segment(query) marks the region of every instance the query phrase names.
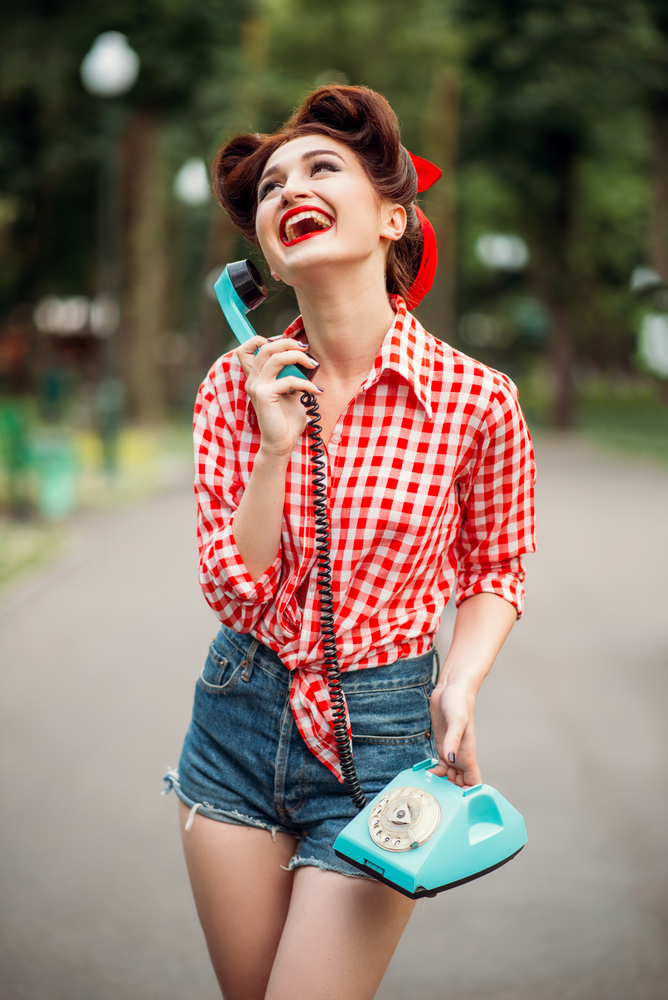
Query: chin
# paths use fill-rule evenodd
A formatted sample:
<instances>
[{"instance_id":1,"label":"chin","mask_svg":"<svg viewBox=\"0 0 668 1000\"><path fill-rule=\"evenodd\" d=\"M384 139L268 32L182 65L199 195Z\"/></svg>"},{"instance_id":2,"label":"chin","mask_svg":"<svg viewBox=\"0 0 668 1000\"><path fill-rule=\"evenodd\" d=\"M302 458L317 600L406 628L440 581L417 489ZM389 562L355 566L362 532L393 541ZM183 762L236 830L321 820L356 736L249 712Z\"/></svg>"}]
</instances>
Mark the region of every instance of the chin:
<instances>
[{"instance_id":1,"label":"chin","mask_svg":"<svg viewBox=\"0 0 668 1000\"><path fill-rule=\"evenodd\" d=\"M285 254L279 268L273 267L277 274L284 272L286 276L283 280L289 283L292 276L302 276L311 271L316 275L324 268L347 270L362 265L373 254L361 252L359 246L347 251L343 247L336 248L331 246L309 246L302 244L297 247L289 248L291 252Z\"/></svg>"}]
</instances>

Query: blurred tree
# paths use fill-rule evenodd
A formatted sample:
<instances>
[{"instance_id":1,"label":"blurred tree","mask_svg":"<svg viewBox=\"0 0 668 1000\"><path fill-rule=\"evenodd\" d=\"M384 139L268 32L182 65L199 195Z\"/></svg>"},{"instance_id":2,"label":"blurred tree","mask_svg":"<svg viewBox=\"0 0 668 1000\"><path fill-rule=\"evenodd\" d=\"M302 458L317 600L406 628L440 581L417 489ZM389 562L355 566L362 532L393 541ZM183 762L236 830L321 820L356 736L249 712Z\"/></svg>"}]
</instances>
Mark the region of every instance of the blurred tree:
<instances>
[{"instance_id":1,"label":"blurred tree","mask_svg":"<svg viewBox=\"0 0 668 1000\"><path fill-rule=\"evenodd\" d=\"M80 0L26 0L18 7L4 7L0 13L0 229L7 252L0 270L0 313L18 301L33 302L46 293L70 294L93 290L95 166L97 151L97 102L83 91L79 78L79 64L96 36L107 29L124 32L141 58L140 78L125 102L130 121L126 150L128 173L126 210L128 227L127 324L124 333L130 401L135 417L153 419L160 410L160 392L155 370L157 339L164 317L168 207L166 180L187 155L208 149L213 123L221 130L237 104L236 82L239 77L239 44L242 22L252 14L252 0L212 0L196 6L184 0L109 0L93 5Z\"/></svg>"},{"instance_id":2,"label":"blurred tree","mask_svg":"<svg viewBox=\"0 0 668 1000\"><path fill-rule=\"evenodd\" d=\"M466 62L464 161L484 164L498 177L514 202L516 226L531 247L533 283L549 310L552 330L551 349L556 382L554 419L558 426L570 426L574 415L573 371L577 338L594 301L602 307L606 278L594 272L602 256L586 237L592 220L587 217L588 198L593 198L600 216L602 201L585 181L587 163L604 163L604 154L610 151L610 128L633 135L639 97L637 63L646 46L647 20L641 3L628 0L468 0L459 9L469 43ZM603 323L606 310L599 307L598 321Z\"/></svg>"},{"instance_id":3,"label":"blurred tree","mask_svg":"<svg viewBox=\"0 0 668 1000\"><path fill-rule=\"evenodd\" d=\"M425 195L425 208L433 222L439 243L439 268L434 289L420 313L434 334L448 340L453 332L454 301L455 183L458 125L459 75L462 41L453 17L451 0L418 0L408 7L402 0L332 0L326 7L314 5L308 0L261 0L262 15L256 28L255 120L257 129L273 130L310 89L327 81L369 85L384 94L401 119L403 142L411 151L432 159L444 171L444 178Z\"/></svg>"},{"instance_id":4,"label":"blurred tree","mask_svg":"<svg viewBox=\"0 0 668 1000\"><path fill-rule=\"evenodd\" d=\"M507 330L522 328L531 358L543 349L541 338L550 325L553 366L558 378L554 416L561 425L572 420L575 355L603 364L628 362L632 352L628 275L647 258L663 273L668 264L668 90L666 0L420 0L409 6L398 0L337 0L318 6L303 0L212 0L198 7L181 0L29 0L0 13L0 317L49 293L67 295L94 291L94 211L97 146L97 102L80 87L79 63L97 34L108 29L123 31L141 58L141 74L125 102L126 310L124 336L125 372L133 415L154 420L163 406L155 355L168 343L172 358L190 353L193 382L218 351L223 324L215 304L201 296L202 278L244 251L218 206L177 207L170 195L170 182L187 157L211 158L218 143L237 131L274 129L312 86L329 81L365 83L385 93L401 119L405 145L442 167L445 177L423 197L438 235L440 263L434 290L419 311L424 322L436 335L455 341L455 262L458 268L457 306L465 315L487 309L499 313L495 346L470 346L496 367L512 366L522 352ZM487 272L473 252L477 236L493 231L519 233L531 247L527 273ZM256 317L260 329L271 334L293 306L284 290ZM652 228L648 227L650 161L654 164ZM191 333L197 333L199 360L193 362Z\"/></svg>"},{"instance_id":5,"label":"blurred tree","mask_svg":"<svg viewBox=\"0 0 668 1000\"><path fill-rule=\"evenodd\" d=\"M652 157L651 174L652 208L650 219L649 262L661 276L664 281L668 281L668 3L664 0L644 0L649 21L654 29L648 60L644 61L645 96L650 120L651 148Z\"/></svg>"}]
</instances>

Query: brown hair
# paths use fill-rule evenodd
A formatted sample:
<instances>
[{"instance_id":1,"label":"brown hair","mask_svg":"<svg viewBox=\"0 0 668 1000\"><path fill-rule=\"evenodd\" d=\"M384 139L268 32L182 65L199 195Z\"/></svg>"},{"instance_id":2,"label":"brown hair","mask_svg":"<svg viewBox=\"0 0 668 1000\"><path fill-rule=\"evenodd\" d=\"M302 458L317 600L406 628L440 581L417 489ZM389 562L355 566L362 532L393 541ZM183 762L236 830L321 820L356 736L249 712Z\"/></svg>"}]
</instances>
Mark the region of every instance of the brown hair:
<instances>
[{"instance_id":1,"label":"brown hair","mask_svg":"<svg viewBox=\"0 0 668 1000\"><path fill-rule=\"evenodd\" d=\"M313 91L280 129L271 135L255 134L237 135L218 150L212 169L214 191L218 200L228 213L233 223L250 242L258 245L255 224L258 184L266 163L275 150L287 142L307 135L322 134L343 143L353 150L378 194L391 202L401 204L407 212L407 227L401 239L390 244L387 257L386 284L388 292L405 296L419 269L422 252L422 234L413 203L417 193L417 175L411 159L401 143L398 119L386 99L368 87L325 85Z\"/></svg>"}]
</instances>

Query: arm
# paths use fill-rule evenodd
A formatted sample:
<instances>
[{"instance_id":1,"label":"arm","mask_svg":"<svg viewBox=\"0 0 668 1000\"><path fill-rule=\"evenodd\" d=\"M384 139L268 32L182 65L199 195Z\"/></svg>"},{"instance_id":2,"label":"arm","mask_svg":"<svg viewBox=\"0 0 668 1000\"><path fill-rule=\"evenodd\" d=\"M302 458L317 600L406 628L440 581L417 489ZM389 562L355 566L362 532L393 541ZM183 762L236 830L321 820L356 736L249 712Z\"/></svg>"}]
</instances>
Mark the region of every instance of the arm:
<instances>
[{"instance_id":1,"label":"arm","mask_svg":"<svg viewBox=\"0 0 668 1000\"><path fill-rule=\"evenodd\" d=\"M462 526L456 548L458 564L457 613L453 641L432 697L431 705L434 736L438 747L439 763L435 771L460 785L477 784L481 779L476 758L474 723L474 706L479 687L492 666L504 641L522 610L524 573L519 555L535 549L533 507L534 464L531 443L513 384L502 377L480 429L478 457L471 467L469 481L462 486Z\"/></svg>"},{"instance_id":2,"label":"arm","mask_svg":"<svg viewBox=\"0 0 668 1000\"><path fill-rule=\"evenodd\" d=\"M439 758L438 766L433 769L436 774L447 777L458 784L467 786L479 783L481 778L477 763L474 724L474 710L476 697L481 684L494 662L517 617L516 607L493 593L480 593L465 600L458 609L452 644L431 697L432 724Z\"/></svg>"},{"instance_id":3,"label":"arm","mask_svg":"<svg viewBox=\"0 0 668 1000\"><path fill-rule=\"evenodd\" d=\"M299 382L301 389L312 387L310 382L296 378L285 378L277 383L272 371L278 372L284 363L304 362L303 352L292 350L289 342L284 341L279 345L269 345L262 360L266 363L276 354L271 368L265 372L263 383L272 383L279 388L277 395L291 401L285 405L291 416L282 429L266 417L266 409L256 395L252 398L262 435L262 442L245 489L238 471L239 434L242 430L235 401L239 396L239 370L233 377L212 375L201 386L195 410L194 429L196 468L195 489L198 505L198 534L200 581L205 597L222 622L241 631L248 631L264 612L264 606L273 598L280 576L280 546L286 470L292 449L306 420L305 412L297 394L289 395L291 384ZM254 361L244 361L244 369L248 374ZM287 442L280 439L287 428Z\"/></svg>"},{"instance_id":4,"label":"arm","mask_svg":"<svg viewBox=\"0 0 668 1000\"><path fill-rule=\"evenodd\" d=\"M255 583L273 563L280 549L282 519L285 495L285 478L291 454L306 425L306 411L300 400L303 391L319 394L321 390L312 383L295 377L276 379L282 367L289 364L300 364L317 368L317 363L303 356L306 348L295 341L286 339L271 343L257 336L240 346L237 353L247 377L246 390L251 398L261 431L261 446L255 460L250 479L234 517L234 539L249 574ZM254 355L259 345L260 351Z\"/></svg>"}]
</instances>

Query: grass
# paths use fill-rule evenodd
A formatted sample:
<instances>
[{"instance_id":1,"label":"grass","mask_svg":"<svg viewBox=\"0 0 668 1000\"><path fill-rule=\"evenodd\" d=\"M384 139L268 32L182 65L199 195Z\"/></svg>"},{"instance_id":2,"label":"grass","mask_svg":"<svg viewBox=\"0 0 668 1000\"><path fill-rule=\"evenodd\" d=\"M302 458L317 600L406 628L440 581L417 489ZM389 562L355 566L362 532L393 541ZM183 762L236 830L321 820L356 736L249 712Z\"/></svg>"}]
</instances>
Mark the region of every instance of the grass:
<instances>
[{"instance_id":1,"label":"grass","mask_svg":"<svg viewBox=\"0 0 668 1000\"><path fill-rule=\"evenodd\" d=\"M615 377L600 372L579 377L577 381L578 398L574 431L597 446L627 459L649 460L664 466L668 465L668 408L665 389L648 377ZM519 382L520 400L531 428L537 431L549 428L549 416L553 389L547 368L537 368Z\"/></svg>"},{"instance_id":2,"label":"grass","mask_svg":"<svg viewBox=\"0 0 668 1000\"><path fill-rule=\"evenodd\" d=\"M581 414L581 427L583 435L596 444L630 458L655 461L668 467L668 407L648 402L632 403L620 401L611 401L607 403L586 403Z\"/></svg>"}]
</instances>

